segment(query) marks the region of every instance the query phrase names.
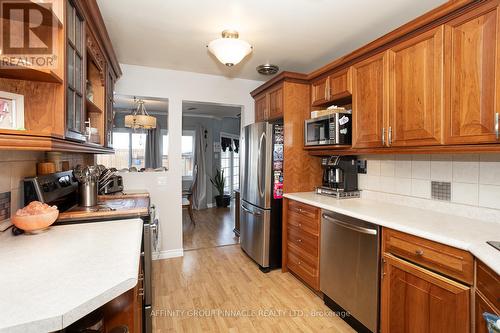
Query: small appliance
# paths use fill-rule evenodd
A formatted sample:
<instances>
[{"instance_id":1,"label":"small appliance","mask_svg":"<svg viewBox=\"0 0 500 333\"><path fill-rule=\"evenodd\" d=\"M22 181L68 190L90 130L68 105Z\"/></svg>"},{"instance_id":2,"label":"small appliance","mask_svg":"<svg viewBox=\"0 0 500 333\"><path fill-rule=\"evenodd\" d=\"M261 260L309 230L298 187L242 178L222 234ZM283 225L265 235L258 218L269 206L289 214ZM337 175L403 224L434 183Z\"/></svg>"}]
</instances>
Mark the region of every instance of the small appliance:
<instances>
[{"instance_id":1,"label":"small appliance","mask_svg":"<svg viewBox=\"0 0 500 333\"><path fill-rule=\"evenodd\" d=\"M327 115L316 118L305 120L304 133L305 146L332 145L350 145L352 142L352 110L347 110L343 111L339 110Z\"/></svg>"},{"instance_id":2,"label":"small appliance","mask_svg":"<svg viewBox=\"0 0 500 333\"><path fill-rule=\"evenodd\" d=\"M322 159L323 175L322 185L316 189L316 193L319 194L333 196L339 198L352 198L359 197L357 173L357 158L354 156L330 156Z\"/></svg>"},{"instance_id":3,"label":"small appliance","mask_svg":"<svg viewBox=\"0 0 500 333\"><path fill-rule=\"evenodd\" d=\"M115 193L124 191L123 190L123 180L122 176L117 175L113 175L103 184L102 185L99 181L99 194L104 195Z\"/></svg>"}]
</instances>

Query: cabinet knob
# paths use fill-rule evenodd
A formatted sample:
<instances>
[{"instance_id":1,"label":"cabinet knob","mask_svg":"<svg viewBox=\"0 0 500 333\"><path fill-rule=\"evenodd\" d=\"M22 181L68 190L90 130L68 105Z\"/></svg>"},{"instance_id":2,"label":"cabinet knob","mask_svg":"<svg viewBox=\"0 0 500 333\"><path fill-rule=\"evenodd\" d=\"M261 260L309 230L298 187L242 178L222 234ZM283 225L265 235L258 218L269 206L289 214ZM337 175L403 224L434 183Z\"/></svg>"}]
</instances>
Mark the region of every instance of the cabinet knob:
<instances>
[{"instance_id":1,"label":"cabinet knob","mask_svg":"<svg viewBox=\"0 0 500 333\"><path fill-rule=\"evenodd\" d=\"M297 239L297 242L300 243L303 241L301 239Z\"/></svg>"},{"instance_id":2,"label":"cabinet knob","mask_svg":"<svg viewBox=\"0 0 500 333\"><path fill-rule=\"evenodd\" d=\"M302 224L300 223L297 224L299 225L297 226L302 227Z\"/></svg>"},{"instance_id":3,"label":"cabinet knob","mask_svg":"<svg viewBox=\"0 0 500 333\"><path fill-rule=\"evenodd\" d=\"M417 249L415 252L416 255L419 256L423 256L424 252L422 249Z\"/></svg>"},{"instance_id":4,"label":"cabinet knob","mask_svg":"<svg viewBox=\"0 0 500 333\"><path fill-rule=\"evenodd\" d=\"M299 265L303 264L302 263L300 260L296 263Z\"/></svg>"}]
</instances>

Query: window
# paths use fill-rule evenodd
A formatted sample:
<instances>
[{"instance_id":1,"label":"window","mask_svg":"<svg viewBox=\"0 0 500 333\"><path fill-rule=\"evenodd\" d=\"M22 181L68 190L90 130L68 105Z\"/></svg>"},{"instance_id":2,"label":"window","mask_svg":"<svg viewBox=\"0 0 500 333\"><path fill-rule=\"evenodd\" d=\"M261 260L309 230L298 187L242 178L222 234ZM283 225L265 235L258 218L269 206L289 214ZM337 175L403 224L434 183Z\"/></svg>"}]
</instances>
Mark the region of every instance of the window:
<instances>
[{"instance_id":1,"label":"window","mask_svg":"<svg viewBox=\"0 0 500 333\"><path fill-rule=\"evenodd\" d=\"M195 131L183 131L182 139L181 143L182 155L182 167L183 165L182 177L185 179L192 179L193 175L194 161L194 155Z\"/></svg>"},{"instance_id":2,"label":"window","mask_svg":"<svg viewBox=\"0 0 500 333\"><path fill-rule=\"evenodd\" d=\"M234 151L234 141L232 141L232 151L228 148L221 153L221 171L224 171L225 185L224 192L227 194L232 195L234 190L239 189L239 153ZM238 136L227 134L222 134L220 138L224 137L239 140Z\"/></svg>"}]
</instances>

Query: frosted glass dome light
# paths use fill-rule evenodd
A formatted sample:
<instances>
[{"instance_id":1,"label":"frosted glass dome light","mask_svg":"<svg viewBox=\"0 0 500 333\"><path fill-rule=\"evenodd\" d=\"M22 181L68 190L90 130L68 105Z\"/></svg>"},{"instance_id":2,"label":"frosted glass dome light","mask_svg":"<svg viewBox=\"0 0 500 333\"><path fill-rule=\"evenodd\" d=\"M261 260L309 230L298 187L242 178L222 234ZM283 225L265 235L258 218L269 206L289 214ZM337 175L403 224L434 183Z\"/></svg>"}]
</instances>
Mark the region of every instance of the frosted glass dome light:
<instances>
[{"instance_id":1,"label":"frosted glass dome light","mask_svg":"<svg viewBox=\"0 0 500 333\"><path fill-rule=\"evenodd\" d=\"M210 42L207 47L210 52L215 55L218 60L225 65L230 67L235 65L239 63L246 56L252 52L252 46L247 42L243 40L239 39L239 35L237 31L225 30L222 33L222 38L217 39Z\"/></svg>"}]
</instances>

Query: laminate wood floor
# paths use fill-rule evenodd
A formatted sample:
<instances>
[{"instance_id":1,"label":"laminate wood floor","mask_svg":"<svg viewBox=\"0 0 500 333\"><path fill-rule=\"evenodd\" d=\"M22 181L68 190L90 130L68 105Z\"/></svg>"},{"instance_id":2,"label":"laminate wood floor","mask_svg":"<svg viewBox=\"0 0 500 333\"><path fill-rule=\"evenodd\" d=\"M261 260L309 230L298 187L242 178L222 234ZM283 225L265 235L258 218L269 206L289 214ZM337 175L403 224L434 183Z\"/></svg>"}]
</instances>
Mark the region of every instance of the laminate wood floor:
<instances>
[{"instance_id":1,"label":"laminate wood floor","mask_svg":"<svg viewBox=\"0 0 500 333\"><path fill-rule=\"evenodd\" d=\"M229 208L211 208L197 211L197 210L192 211L196 222L196 226L191 222L187 210L183 210L183 244L184 250L189 250L212 247L225 245L236 244L240 241L233 232L234 224L234 201Z\"/></svg>"},{"instance_id":2,"label":"laminate wood floor","mask_svg":"<svg viewBox=\"0 0 500 333\"><path fill-rule=\"evenodd\" d=\"M266 274L262 273L257 267L242 251L239 245L226 246L208 248L184 252L184 257L154 261L153 266L153 327L155 333L178 332L313 332L355 332L324 305L322 300L289 273L282 273L279 269Z\"/></svg>"}]
</instances>

